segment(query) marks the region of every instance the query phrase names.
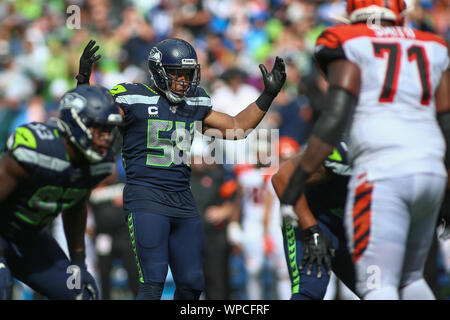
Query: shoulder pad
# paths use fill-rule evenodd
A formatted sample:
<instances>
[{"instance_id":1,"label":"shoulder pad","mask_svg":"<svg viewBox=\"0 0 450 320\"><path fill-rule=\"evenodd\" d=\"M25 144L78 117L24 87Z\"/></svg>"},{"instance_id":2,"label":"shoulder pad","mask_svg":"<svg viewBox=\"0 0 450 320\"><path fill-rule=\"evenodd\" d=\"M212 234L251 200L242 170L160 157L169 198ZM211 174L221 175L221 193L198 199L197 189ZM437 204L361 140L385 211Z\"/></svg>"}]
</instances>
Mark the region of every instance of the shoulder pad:
<instances>
[{"instance_id":1,"label":"shoulder pad","mask_svg":"<svg viewBox=\"0 0 450 320\"><path fill-rule=\"evenodd\" d=\"M22 146L32 149L37 149L37 142L34 134L32 130L29 128L25 126L19 126L9 137L6 146L7 150L12 151L17 148L17 147Z\"/></svg>"},{"instance_id":2,"label":"shoulder pad","mask_svg":"<svg viewBox=\"0 0 450 320\"><path fill-rule=\"evenodd\" d=\"M194 93L190 94L190 95L185 97L184 99L187 105L203 106L208 107L212 107L211 99L206 90L200 87L197 87Z\"/></svg>"},{"instance_id":3,"label":"shoulder pad","mask_svg":"<svg viewBox=\"0 0 450 320\"><path fill-rule=\"evenodd\" d=\"M196 96L202 97L206 97L210 98L210 97L209 93L205 89L201 87L197 87L196 94Z\"/></svg>"},{"instance_id":4,"label":"shoulder pad","mask_svg":"<svg viewBox=\"0 0 450 320\"><path fill-rule=\"evenodd\" d=\"M114 97L119 96L125 94L129 94L136 91L136 84L130 83L122 83L118 84L111 89L110 90L111 95Z\"/></svg>"},{"instance_id":5,"label":"shoulder pad","mask_svg":"<svg viewBox=\"0 0 450 320\"><path fill-rule=\"evenodd\" d=\"M124 105L130 105L142 103L149 104L156 104L160 96L157 92L150 87L144 84L140 83L133 84L131 83L123 83L117 85L113 88L110 91L117 103Z\"/></svg>"},{"instance_id":6,"label":"shoulder pad","mask_svg":"<svg viewBox=\"0 0 450 320\"><path fill-rule=\"evenodd\" d=\"M416 37L418 40L429 41L435 42L441 45L445 48L447 48L447 45L444 39L440 36L431 32L427 31L418 30L414 29L413 32L415 33Z\"/></svg>"},{"instance_id":7,"label":"shoulder pad","mask_svg":"<svg viewBox=\"0 0 450 320\"><path fill-rule=\"evenodd\" d=\"M41 123L33 122L17 127L8 139L7 144L7 149L12 151L20 146L25 147L31 149L38 149L39 146L45 143L45 141L50 141L59 138L59 134L55 128L51 126Z\"/></svg>"},{"instance_id":8,"label":"shoulder pad","mask_svg":"<svg viewBox=\"0 0 450 320\"><path fill-rule=\"evenodd\" d=\"M335 27L331 27L324 30L321 35L317 38L314 54L314 58L322 71L326 74L328 64L335 60L346 59L345 53L342 47L341 39L336 32Z\"/></svg>"},{"instance_id":9,"label":"shoulder pad","mask_svg":"<svg viewBox=\"0 0 450 320\"><path fill-rule=\"evenodd\" d=\"M7 141L6 149L10 151L13 156L27 169L32 169L35 167L40 167L52 170L61 171L65 170L71 164L68 160L64 159L65 149L61 151L61 150L55 147L55 143L56 139L59 139L59 134L56 129L42 123L33 122L19 127L11 134Z\"/></svg>"},{"instance_id":10,"label":"shoulder pad","mask_svg":"<svg viewBox=\"0 0 450 320\"><path fill-rule=\"evenodd\" d=\"M156 91L147 85L142 83L122 83L115 86L111 89L110 90L111 95L114 97L122 95L138 94L153 95L159 95Z\"/></svg>"}]
</instances>

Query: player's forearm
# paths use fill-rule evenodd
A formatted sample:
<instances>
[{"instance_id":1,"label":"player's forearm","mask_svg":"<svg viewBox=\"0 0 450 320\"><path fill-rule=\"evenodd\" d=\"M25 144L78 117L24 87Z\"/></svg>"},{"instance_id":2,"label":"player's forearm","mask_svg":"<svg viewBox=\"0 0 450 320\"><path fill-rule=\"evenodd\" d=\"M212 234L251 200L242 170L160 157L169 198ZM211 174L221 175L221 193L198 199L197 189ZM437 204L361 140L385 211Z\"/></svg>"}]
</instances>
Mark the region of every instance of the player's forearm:
<instances>
[{"instance_id":1,"label":"player's forearm","mask_svg":"<svg viewBox=\"0 0 450 320\"><path fill-rule=\"evenodd\" d=\"M69 253L72 259L77 255L84 254L85 250L85 243L84 239L86 227L87 217L87 209L85 204L82 206L78 206L79 210L70 210L62 214L64 229L68 247Z\"/></svg>"},{"instance_id":2,"label":"player's forearm","mask_svg":"<svg viewBox=\"0 0 450 320\"><path fill-rule=\"evenodd\" d=\"M298 222L301 229L304 230L314 225L317 225L317 221L314 216L310 209L305 195L302 195L298 201L297 202L294 208L294 211L298 219Z\"/></svg>"},{"instance_id":3,"label":"player's forearm","mask_svg":"<svg viewBox=\"0 0 450 320\"><path fill-rule=\"evenodd\" d=\"M236 134L236 139L244 139L251 131L253 129L258 125L263 118L265 114L255 103L252 103L233 118L233 129Z\"/></svg>"},{"instance_id":4,"label":"player's forearm","mask_svg":"<svg viewBox=\"0 0 450 320\"><path fill-rule=\"evenodd\" d=\"M300 164L303 168L308 174L312 174L317 171L324 160L326 160L333 150L333 146L326 143L319 138L315 137L316 136L311 136L308 142L308 147L305 151L301 160L300 159Z\"/></svg>"},{"instance_id":5,"label":"player's forearm","mask_svg":"<svg viewBox=\"0 0 450 320\"><path fill-rule=\"evenodd\" d=\"M358 66L346 60L339 60L331 63L328 67L329 83L330 85L325 96L324 109L313 128L304 157L301 162L301 166L306 173L310 174L317 170L319 166L328 156L332 151L334 146L339 140L351 121L355 109L357 104L360 87L360 71Z\"/></svg>"}]
</instances>

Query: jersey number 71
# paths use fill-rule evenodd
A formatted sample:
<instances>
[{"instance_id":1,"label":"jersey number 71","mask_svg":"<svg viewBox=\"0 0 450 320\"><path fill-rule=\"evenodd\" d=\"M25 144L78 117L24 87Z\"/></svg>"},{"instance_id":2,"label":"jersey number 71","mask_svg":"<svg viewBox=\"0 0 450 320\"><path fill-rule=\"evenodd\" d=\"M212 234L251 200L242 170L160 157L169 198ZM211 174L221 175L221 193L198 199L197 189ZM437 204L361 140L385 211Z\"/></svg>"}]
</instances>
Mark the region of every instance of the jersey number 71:
<instances>
[{"instance_id":1,"label":"jersey number 71","mask_svg":"<svg viewBox=\"0 0 450 320\"><path fill-rule=\"evenodd\" d=\"M400 44L396 43L387 43L373 42L374 53L376 58L385 58L387 53L387 60L388 58L386 73L383 87L379 99L380 102L392 102L396 93L398 80L401 64L401 58L402 52ZM428 105L431 97L431 87L429 69L429 61L424 48L418 45L412 45L407 49L408 61L411 62L416 61L419 72L422 89L421 102L422 105Z\"/></svg>"}]
</instances>

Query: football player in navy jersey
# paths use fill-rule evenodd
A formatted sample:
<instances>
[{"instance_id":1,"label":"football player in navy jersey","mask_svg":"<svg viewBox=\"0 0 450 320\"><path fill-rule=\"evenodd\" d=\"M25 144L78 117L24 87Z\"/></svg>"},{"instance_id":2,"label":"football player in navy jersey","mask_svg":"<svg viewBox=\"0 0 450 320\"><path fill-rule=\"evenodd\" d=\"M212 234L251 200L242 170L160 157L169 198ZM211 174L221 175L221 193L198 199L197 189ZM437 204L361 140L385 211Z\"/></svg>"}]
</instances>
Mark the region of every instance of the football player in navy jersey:
<instances>
[{"instance_id":1,"label":"football player in navy jersey","mask_svg":"<svg viewBox=\"0 0 450 320\"><path fill-rule=\"evenodd\" d=\"M119 84L110 90L119 106L125 122L121 129L123 137L122 155L127 177L124 193L124 208L127 214L132 244L135 251L140 278L139 299L160 299L169 265L176 285L174 299L198 299L204 287L202 264L204 237L202 225L190 187L189 151L194 132L194 122L200 122L204 133L208 134L208 129L216 129L223 137L231 139L243 139L262 119L285 82L286 75L284 61L276 56L272 72L268 72L263 64L259 65L265 88L258 99L234 117L212 110L211 99L205 90L200 87L200 68L194 48L184 40L172 38L157 43L149 53L148 65L153 84L149 87L141 83L133 84L127 83ZM80 67L77 79L79 84L88 83L92 65L100 57L96 53L95 41L90 41L80 59Z\"/></svg>"},{"instance_id":2,"label":"football player in navy jersey","mask_svg":"<svg viewBox=\"0 0 450 320\"><path fill-rule=\"evenodd\" d=\"M11 299L12 277L15 277L42 295L50 299L98 299L98 290L94 279L87 270L85 262L85 246L84 239L87 212L86 203L91 190L114 170L114 152L112 148L115 127L122 122L118 107L107 88L82 85L66 93L60 101L59 110L59 117L47 123L34 122L19 126L8 138L5 152L0 161L0 201L2 208L0 215L0 299ZM70 261L56 241L45 229L61 211L70 257Z\"/></svg>"},{"instance_id":3,"label":"football player in navy jersey","mask_svg":"<svg viewBox=\"0 0 450 320\"><path fill-rule=\"evenodd\" d=\"M347 193L347 185L351 174L351 170L347 160L347 144L341 140L324 163L308 181L305 192L295 206L281 205L281 212L283 219L282 231L284 240L285 254L290 274L292 291L291 300L320 300L324 298L329 281L331 270L355 293L354 271L350 253L347 248L347 243L343 221L343 215ZM302 152L282 163L279 170L273 177L272 182L277 195L281 197L288 183L290 175L302 156Z\"/></svg>"}]
</instances>

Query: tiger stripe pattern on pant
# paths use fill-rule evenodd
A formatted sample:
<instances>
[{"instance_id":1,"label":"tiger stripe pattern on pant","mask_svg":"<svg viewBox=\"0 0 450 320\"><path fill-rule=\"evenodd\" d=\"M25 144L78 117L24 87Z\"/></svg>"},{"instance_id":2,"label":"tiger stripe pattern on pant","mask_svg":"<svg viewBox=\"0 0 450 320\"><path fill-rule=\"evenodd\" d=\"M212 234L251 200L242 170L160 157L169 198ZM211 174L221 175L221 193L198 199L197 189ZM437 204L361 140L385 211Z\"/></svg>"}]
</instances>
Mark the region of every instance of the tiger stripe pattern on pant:
<instances>
[{"instance_id":1,"label":"tiger stripe pattern on pant","mask_svg":"<svg viewBox=\"0 0 450 320\"><path fill-rule=\"evenodd\" d=\"M352 255L353 262L356 263L362 256L369 243L370 237L371 213L371 209L372 193L374 185L365 179L365 174L358 176L358 180L363 180L357 187L355 191L355 196L352 213L353 223L353 239L354 249Z\"/></svg>"}]
</instances>

